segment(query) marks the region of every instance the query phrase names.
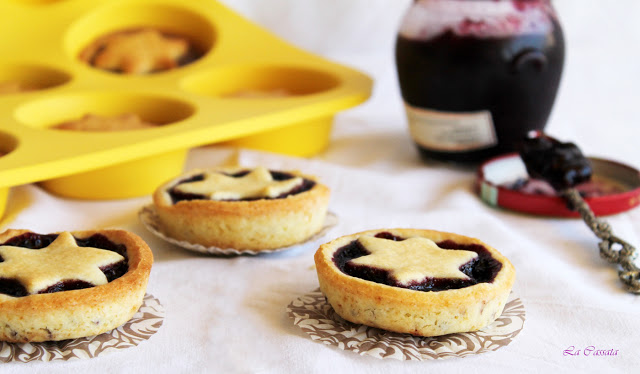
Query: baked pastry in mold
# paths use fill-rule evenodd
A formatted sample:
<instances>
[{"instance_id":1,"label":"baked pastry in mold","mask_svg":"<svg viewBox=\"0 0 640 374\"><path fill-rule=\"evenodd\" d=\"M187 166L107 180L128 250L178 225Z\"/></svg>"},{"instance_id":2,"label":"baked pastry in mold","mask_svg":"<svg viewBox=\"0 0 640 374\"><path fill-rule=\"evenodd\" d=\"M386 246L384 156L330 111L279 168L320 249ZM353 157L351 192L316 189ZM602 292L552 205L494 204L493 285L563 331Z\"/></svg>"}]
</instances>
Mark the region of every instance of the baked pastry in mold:
<instances>
[{"instance_id":1,"label":"baked pastry in mold","mask_svg":"<svg viewBox=\"0 0 640 374\"><path fill-rule=\"evenodd\" d=\"M61 123L51 127L55 129L78 131L101 131L105 132L114 131L121 131L143 129L147 129L157 127L157 125L143 120L136 114L132 113L128 113L112 116L107 116L97 115L89 113L76 120L72 120Z\"/></svg>"},{"instance_id":2,"label":"baked pastry in mold","mask_svg":"<svg viewBox=\"0 0 640 374\"><path fill-rule=\"evenodd\" d=\"M320 246L314 257L321 290L338 315L349 321L400 333L407 333L419 336L436 336L459 332L478 331L491 323L501 314L515 279L515 271L511 263L494 248L476 239L456 234L428 230L406 229L372 230L341 237Z\"/></svg>"},{"instance_id":3,"label":"baked pastry in mold","mask_svg":"<svg viewBox=\"0 0 640 374\"><path fill-rule=\"evenodd\" d=\"M247 250L272 250L302 242L321 230L325 219L330 193L328 187L317 182L315 178L295 172L269 170L263 167L251 169L238 167L209 170L195 170L178 177L159 187L153 195L154 205L164 233L176 239L209 247L228 248Z\"/></svg>"},{"instance_id":4,"label":"baked pastry in mold","mask_svg":"<svg viewBox=\"0 0 640 374\"><path fill-rule=\"evenodd\" d=\"M189 63L199 58L202 54L188 38L182 36L164 32L152 27L139 28L117 31L103 36L97 39L81 51L79 59L99 69L126 74L145 74L169 70Z\"/></svg>"},{"instance_id":5,"label":"baked pastry in mold","mask_svg":"<svg viewBox=\"0 0 640 374\"><path fill-rule=\"evenodd\" d=\"M24 230L10 230L0 233L0 340L11 342L35 342L64 340L100 334L118 327L131 319L141 305L144 297L153 260L152 252L144 241L134 234L123 230L80 231L49 234L39 234Z\"/></svg>"},{"instance_id":6,"label":"baked pastry in mold","mask_svg":"<svg viewBox=\"0 0 640 374\"><path fill-rule=\"evenodd\" d=\"M0 84L0 95L11 94L31 91L35 88L24 84L18 81L2 81Z\"/></svg>"}]
</instances>

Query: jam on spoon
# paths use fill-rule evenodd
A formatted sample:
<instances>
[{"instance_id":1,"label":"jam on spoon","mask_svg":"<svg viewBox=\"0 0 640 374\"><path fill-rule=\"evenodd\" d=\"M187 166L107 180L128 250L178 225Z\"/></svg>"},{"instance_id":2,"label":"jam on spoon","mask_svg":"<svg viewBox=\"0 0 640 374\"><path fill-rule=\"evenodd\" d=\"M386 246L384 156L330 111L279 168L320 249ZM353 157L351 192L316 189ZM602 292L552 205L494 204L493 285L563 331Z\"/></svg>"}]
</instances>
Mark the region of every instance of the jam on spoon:
<instances>
[{"instance_id":1,"label":"jam on spoon","mask_svg":"<svg viewBox=\"0 0 640 374\"><path fill-rule=\"evenodd\" d=\"M554 189L558 191L574 187L579 184L590 180L592 175L592 168L589 161L575 144L570 142L562 142L554 138L539 132L534 132L529 134L522 144L520 151L520 155L526 167L528 174L533 178L544 180L548 182Z\"/></svg>"},{"instance_id":2,"label":"jam on spoon","mask_svg":"<svg viewBox=\"0 0 640 374\"><path fill-rule=\"evenodd\" d=\"M520 146L520 156L525 164L528 174L533 178L544 180L550 184L568 203L571 210L578 211L585 222L594 233L601 241L599 245L600 255L610 263L618 264L621 268L618 273L620 279L626 290L632 293L640 294L640 268L634 263L639 254L632 245L613 234L611 227L605 222L598 219L574 186L591 179L592 171L589 161L574 143L564 143L540 132L534 132L529 134Z\"/></svg>"}]
</instances>

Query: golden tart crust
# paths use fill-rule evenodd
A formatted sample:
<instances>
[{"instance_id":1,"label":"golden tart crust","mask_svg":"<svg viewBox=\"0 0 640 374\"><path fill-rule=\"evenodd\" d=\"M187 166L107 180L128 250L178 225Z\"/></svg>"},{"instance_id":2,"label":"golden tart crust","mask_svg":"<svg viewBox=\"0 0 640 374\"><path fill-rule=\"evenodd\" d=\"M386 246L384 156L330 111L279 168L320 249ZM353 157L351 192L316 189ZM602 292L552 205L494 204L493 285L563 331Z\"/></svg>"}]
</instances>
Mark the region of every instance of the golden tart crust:
<instances>
[{"instance_id":1,"label":"golden tart crust","mask_svg":"<svg viewBox=\"0 0 640 374\"><path fill-rule=\"evenodd\" d=\"M229 201L204 199L181 201L174 204L168 191L181 181L203 173L211 173L222 172L231 173L243 170L252 170L245 168L221 168L213 170L195 170L180 176L160 186L153 195L154 204L164 232L172 238L211 247L240 249L245 250L268 251L292 245L304 241L321 230L325 220L330 194L329 188L317 182L316 178L291 171L285 172L296 177L301 177L314 182L313 187L309 190L279 198Z\"/></svg>"},{"instance_id":2,"label":"golden tart crust","mask_svg":"<svg viewBox=\"0 0 640 374\"><path fill-rule=\"evenodd\" d=\"M420 336L436 336L459 332L478 331L491 323L501 315L515 279L515 270L510 262L495 249L476 239L456 234L429 230L407 229L390 229L388 230L371 230L341 237L320 246L314 256L320 288L338 315L351 322L370 326L401 333L407 333ZM333 257L337 250L363 236L373 236L382 232L388 232L395 236L405 238L421 237L430 239L437 243L450 240L458 244L478 244L487 249L493 258L503 265L491 283L478 283L468 287L438 291L419 291L377 283L348 275L340 270L333 261Z\"/></svg>"},{"instance_id":3,"label":"golden tart crust","mask_svg":"<svg viewBox=\"0 0 640 374\"><path fill-rule=\"evenodd\" d=\"M114 243L125 245L128 262L128 270L124 275L106 284L82 289L15 297L0 293L0 340L11 342L36 342L72 339L100 334L118 327L131 319L141 306L146 290L153 259L152 252L146 243L135 234L122 230L92 230L71 232L75 238L85 238L99 233ZM12 238L30 232L29 230L10 230L0 234L0 244Z\"/></svg>"}]
</instances>

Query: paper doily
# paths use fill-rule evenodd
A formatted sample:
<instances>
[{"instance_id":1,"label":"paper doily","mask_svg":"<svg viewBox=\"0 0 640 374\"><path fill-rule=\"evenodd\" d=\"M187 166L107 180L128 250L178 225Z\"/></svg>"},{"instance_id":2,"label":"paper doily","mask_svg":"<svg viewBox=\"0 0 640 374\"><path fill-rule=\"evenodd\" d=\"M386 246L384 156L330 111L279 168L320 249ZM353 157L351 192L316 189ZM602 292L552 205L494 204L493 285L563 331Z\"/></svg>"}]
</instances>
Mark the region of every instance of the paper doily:
<instances>
[{"instance_id":1,"label":"paper doily","mask_svg":"<svg viewBox=\"0 0 640 374\"><path fill-rule=\"evenodd\" d=\"M114 330L98 335L82 338L54 342L32 343L16 343L0 342L0 362L17 362L67 360L83 359L92 358L107 353L136 346L143 341L148 339L160 329L165 315L165 311L159 300L148 294L143 298L143 303L137 313L127 322Z\"/></svg>"},{"instance_id":2,"label":"paper doily","mask_svg":"<svg viewBox=\"0 0 640 374\"><path fill-rule=\"evenodd\" d=\"M392 332L349 322L341 318L333 309L319 289L298 298L287 307L287 311L294 324L299 327L314 340L344 350L381 359L390 358L401 360L414 360L418 361L461 357L493 351L508 345L523 328L525 317L525 311L523 303L511 293L501 316L489 326L476 332L458 333L435 337L422 337Z\"/></svg>"},{"instance_id":3,"label":"paper doily","mask_svg":"<svg viewBox=\"0 0 640 374\"><path fill-rule=\"evenodd\" d=\"M332 228L337 224L338 220L337 216L331 212L327 212L324 225L320 231L305 241L288 246L279 248L272 250L258 250L210 247L181 240L175 239L164 233L159 218L153 205L145 205L139 212L139 219L148 230L160 238L170 243L191 251L209 254L230 255L254 255L284 251L307 242L315 240L323 236Z\"/></svg>"}]
</instances>

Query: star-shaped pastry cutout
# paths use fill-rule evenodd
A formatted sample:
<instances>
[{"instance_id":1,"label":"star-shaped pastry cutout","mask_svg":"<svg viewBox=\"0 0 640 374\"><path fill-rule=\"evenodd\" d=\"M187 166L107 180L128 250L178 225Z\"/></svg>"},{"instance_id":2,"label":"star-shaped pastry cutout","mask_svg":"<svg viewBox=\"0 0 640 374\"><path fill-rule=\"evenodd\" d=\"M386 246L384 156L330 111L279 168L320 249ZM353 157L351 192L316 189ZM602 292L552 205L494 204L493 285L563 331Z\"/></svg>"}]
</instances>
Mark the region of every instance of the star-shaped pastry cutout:
<instances>
[{"instance_id":1,"label":"star-shaped pastry cutout","mask_svg":"<svg viewBox=\"0 0 640 374\"><path fill-rule=\"evenodd\" d=\"M28 294L34 294L64 280L78 280L90 283L97 286L108 283L105 275L99 268L121 262L125 257L112 251L90 247L79 247L74 238L69 232L62 232L49 246L37 250L12 246L0 246L0 255L4 260L0 265L0 278L15 279L24 286Z\"/></svg>"},{"instance_id":2,"label":"star-shaped pastry cutout","mask_svg":"<svg viewBox=\"0 0 640 374\"><path fill-rule=\"evenodd\" d=\"M471 251L442 249L432 240L422 237L413 237L400 241L396 241L368 236L358 237L360 243L370 254L350 260L352 264L369 266L389 271L391 276L401 284L408 285L412 282L419 282L427 278L439 278L470 279L458 269L478 256L476 252Z\"/></svg>"},{"instance_id":3,"label":"star-shaped pastry cutout","mask_svg":"<svg viewBox=\"0 0 640 374\"><path fill-rule=\"evenodd\" d=\"M288 192L303 183L303 178L299 177L295 177L290 179L279 181L274 180L269 170L263 167L257 167L247 174L241 177L234 177L218 172L205 172L203 180L179 184L175 188L178 192L208 196L211 200L238 200L254 198L274 198Z\"/></svg>"},{"instance_id":4,"label":"star-shaped pastry cutout","mask_svg":"<svg viewBox=\"0 0 640 374\"><path fill-rule=\"evenodd\" d=\"M139 30L112 34L105 37L93 46L84 51L81 55L81 59L92 61L95 67L108 70L118 70L130 74L143 74L159 70L164 70L176 67L178 59L185 55L189 48L189 42L183 38L166 36L157 30L149 28Z\"/></svg>"}]
</instances>

